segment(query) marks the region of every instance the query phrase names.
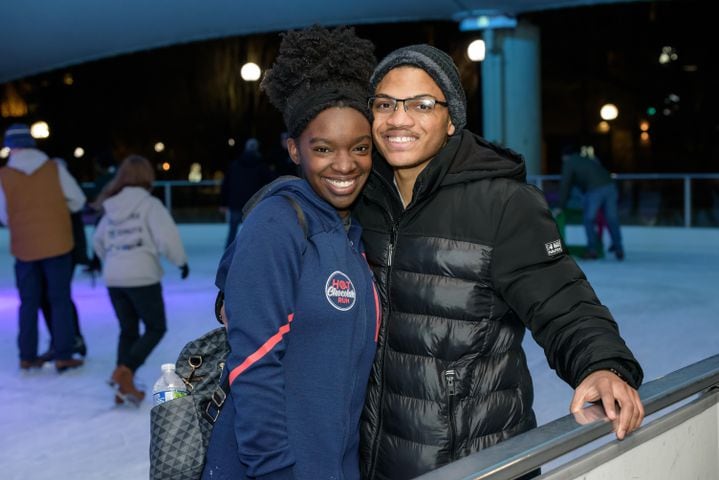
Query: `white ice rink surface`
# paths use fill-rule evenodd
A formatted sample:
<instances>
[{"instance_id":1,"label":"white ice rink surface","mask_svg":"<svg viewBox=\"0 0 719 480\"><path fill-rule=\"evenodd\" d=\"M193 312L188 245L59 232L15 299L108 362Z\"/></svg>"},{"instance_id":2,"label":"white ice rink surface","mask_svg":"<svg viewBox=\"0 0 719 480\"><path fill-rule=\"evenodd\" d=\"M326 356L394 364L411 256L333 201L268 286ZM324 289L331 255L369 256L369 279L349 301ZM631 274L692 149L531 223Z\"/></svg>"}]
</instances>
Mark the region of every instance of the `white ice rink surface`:
<instances>
[{"instance_id":1,"label":"white ice rink surface","mask_svg":"<svg viewBox=\"0 0 719 480\"><path fill-rule=\"evenodd\" d=\"M14 283L13 260L8 251L8 231L0 227L0 478L7 480L135 480L148 478L149 414L151 402L146 400L139 408L114 406L112 392L105 382L114 368L118 325L101 279L94 287L88 277L76 271L72 295L79 309L82 329L88 345L88 355L85 367L59 375L52 366L28 373L20 371L16 341L18 300ZM627 260L618 262L612 258L593 262L579 261L601 299L612 311L627 342L644 368L646 382L719 352L719 229L650 228L624 227ZM183 344L218 325L213 317L214 274L226 234L225 225L181 225L180 230L189 255L190 277L182 282L177 268L167 264L163 284L168 320L167 334L138 373L138 380L149 389L160 371L160 363L174 362ZM540 424L567 414L572 391L547 366L541 349L529 338L524 340L535 383L535 408ZM569 244L583 243L581 231L571 226L567 231ZM47 347L47 334L41 320L40 353Z\"/></svg>"}]
</instances>

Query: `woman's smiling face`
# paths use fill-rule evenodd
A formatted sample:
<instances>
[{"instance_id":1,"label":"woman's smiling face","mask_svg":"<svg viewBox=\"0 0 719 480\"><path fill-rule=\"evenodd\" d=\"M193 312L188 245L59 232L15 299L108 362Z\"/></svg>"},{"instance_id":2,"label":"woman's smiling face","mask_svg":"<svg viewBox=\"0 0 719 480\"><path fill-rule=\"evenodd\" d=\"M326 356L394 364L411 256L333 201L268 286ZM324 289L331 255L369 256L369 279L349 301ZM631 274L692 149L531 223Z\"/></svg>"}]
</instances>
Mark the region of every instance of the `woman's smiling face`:
<instances>
[{"instance_id":1,"label":"woman's smiling face","mask_svg":"<svg viewBox=\"0 0 719 480\"><path fill-rule=\"evenodd\" d=\"M350 208L360 193L371 171L372 160L371 153L372 149L371 126L366 117L352 107L331 107L319 113L308 125L297 139L292 138L288 139L288 151L293 161L301 167L304 177L319 196L332 205L343 218L349 215Z\"/></svg>"}]
</instances>

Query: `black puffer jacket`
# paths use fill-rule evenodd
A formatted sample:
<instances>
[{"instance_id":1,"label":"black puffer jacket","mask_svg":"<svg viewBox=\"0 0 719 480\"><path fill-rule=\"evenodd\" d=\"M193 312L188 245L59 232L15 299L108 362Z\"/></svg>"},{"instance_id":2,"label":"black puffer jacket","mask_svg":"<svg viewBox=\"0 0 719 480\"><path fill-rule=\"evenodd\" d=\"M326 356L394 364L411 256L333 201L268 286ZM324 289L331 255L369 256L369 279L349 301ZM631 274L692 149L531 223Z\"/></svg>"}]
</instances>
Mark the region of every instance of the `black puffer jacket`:
<instances>
[{"instance_id":1,"label":"black puffer jacket","mask_svg":"<svg viewBox=\"0 0 719 480\"><path fill-rule=\"evenodd\" d=\"M388 164L379 158L356 211L363 226L367 256L377 278L385 310L361 428L363 478L375 480L396 480L412 478L536 426L532 409L533 389L521 342L527 326L537 342L543 347L551 367L574 388L589 372L602 368L614 368L636 387L642 380L642 370L619 335L617 326L607 308L601 305L581 270L560 245L560 235L541 192L525 183L525 166L520 156L466 132L454 137L418 177L410 205L403 211Z\"/></svg>"}]
</instances>

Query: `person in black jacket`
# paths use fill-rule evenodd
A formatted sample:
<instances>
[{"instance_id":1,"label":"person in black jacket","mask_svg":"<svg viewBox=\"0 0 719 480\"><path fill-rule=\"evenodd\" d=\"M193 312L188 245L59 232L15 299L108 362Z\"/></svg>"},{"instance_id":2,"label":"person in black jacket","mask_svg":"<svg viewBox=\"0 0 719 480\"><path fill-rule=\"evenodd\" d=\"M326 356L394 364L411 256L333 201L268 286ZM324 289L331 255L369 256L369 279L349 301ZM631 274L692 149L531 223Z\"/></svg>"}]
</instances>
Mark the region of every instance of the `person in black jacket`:
<instances>
[{"instance_id":1,"label":"person in black jacket","mask_svg":"<svg viewBox=\"0 0 719 480\"><path fill-rule=\"evenodd\" d=\"M639 426L645 413L636 389L644 377L640 366L618 332L618 326L566 249L541 191L526 183L525 163L519 154L491 143L465 129L466 101L456 66L447 54L429 45L414 45L393 51L379 63L370 81L374 94L368 101L373 114L373 138L377 151L371 176L355 211L363 226L367 257L375 273L383 302L383 321L363 415L361 453L363 478L373 480L412 478L535 427L532 382L522 345L526 327L545 351L550 366L576 390L569 409L579 412L586 402L601 402L620 440Z\"/></svg>"},{"instance_id":2,"label":"person in black jacket","mask_svg":"<svg viewBox=\"0 0 719 480\"><path fill-rule=\"evenodd\" d=\"M242 219L242 208L255 192L274 178L271 171L264 161L260 152L258 139L250 138L246 142L242 154L232 161L221 186L220 197L220 210L228 215L229 230L225 245L226 248L234 239Z\"/></svg>"},{"instance_id":3,"label":"person in black jacket","mask_svg":"<svg viewBox=\"0 0 719 480\"><path fill-rule=\"evenodd\" d=\"M593 148L584 146L581 150L575 146L571 145L564 149L562 157L563 162L561 176L559 202L559 208L554 212L556 216L565 208L569 199L571 187L576 186L583 192L583 222L587 238L587 248L584 258L597 259L602 246L601 239L596 226L598 214L603 210L612 242L609 251L614 253L617 259L621 261L625 258L622 240L618 210L618 190L610 172L605 168L594 154Z\"/></svg>"}]
</instances>

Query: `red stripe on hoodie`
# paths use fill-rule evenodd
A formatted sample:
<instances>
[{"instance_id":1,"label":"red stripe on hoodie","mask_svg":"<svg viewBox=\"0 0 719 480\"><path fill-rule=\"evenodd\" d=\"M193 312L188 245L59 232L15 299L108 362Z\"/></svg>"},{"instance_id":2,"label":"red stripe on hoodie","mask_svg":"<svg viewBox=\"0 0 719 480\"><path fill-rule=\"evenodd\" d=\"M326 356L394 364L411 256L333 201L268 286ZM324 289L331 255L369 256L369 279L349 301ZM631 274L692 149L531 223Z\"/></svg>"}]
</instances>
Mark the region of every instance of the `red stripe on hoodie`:
<instances>
[{"instance_id":1,"label":"red stripe on hoodie","mask_svg":"<svg viewBox=\"0 0 719 480\"><path fill-rule=\"evenodd\" d=\"M290 324L293 320L294 314L292 313L288 315L288 323L281 326L276 334L271 337L252 354L245 359L242 363L231 371L229 377L229 383L232 384L236 378L251 366L258 361L268 353L283 339L284 335L290 331Z\"/></svg>"}]
</instances>

